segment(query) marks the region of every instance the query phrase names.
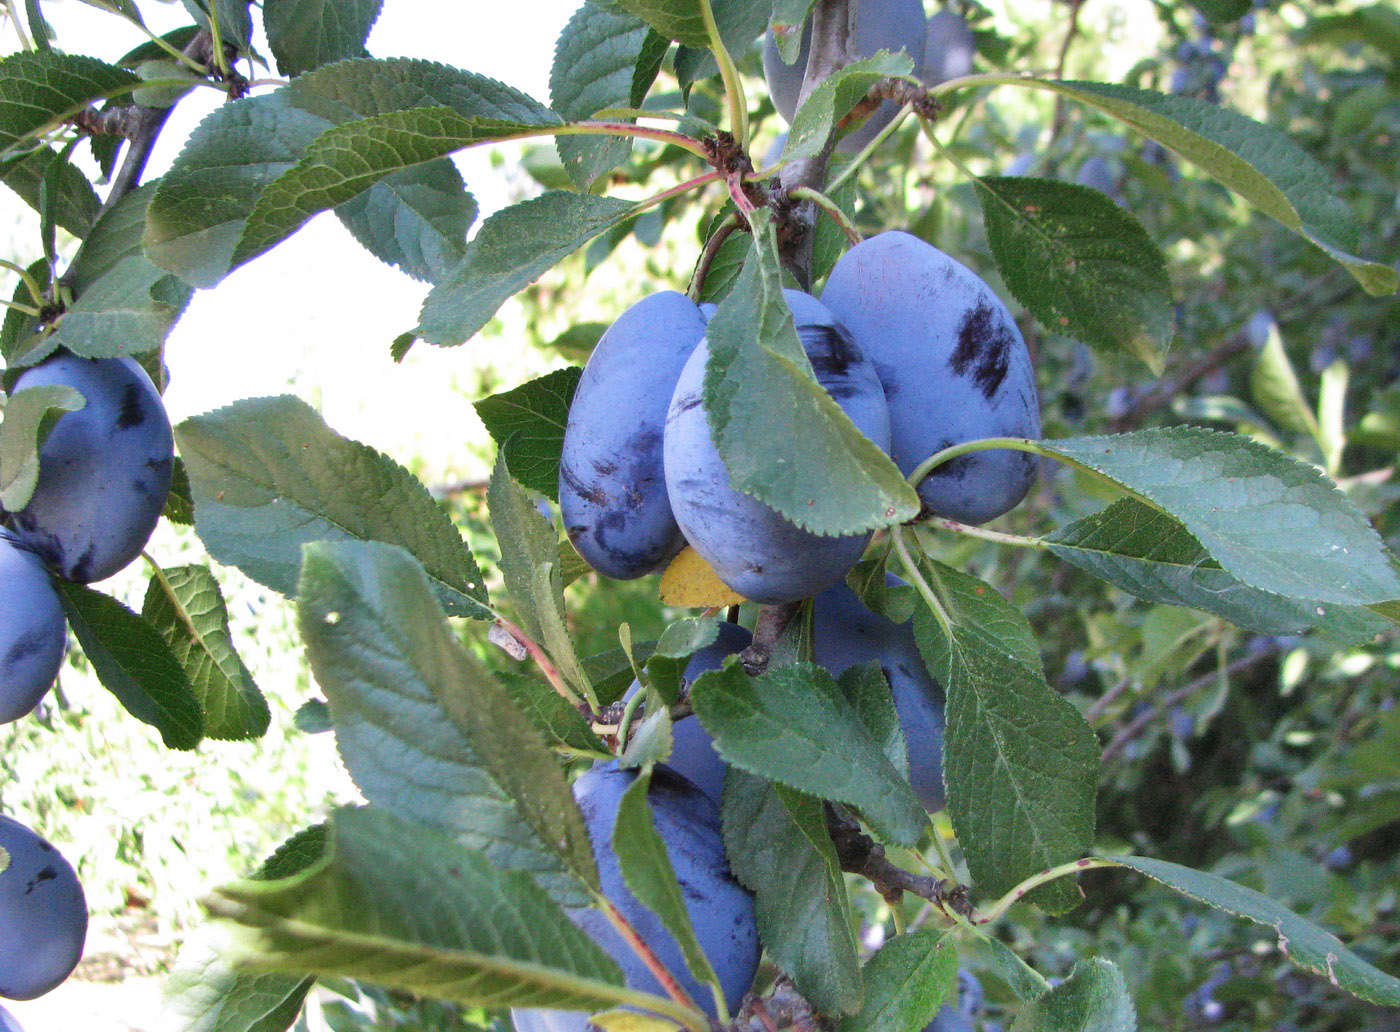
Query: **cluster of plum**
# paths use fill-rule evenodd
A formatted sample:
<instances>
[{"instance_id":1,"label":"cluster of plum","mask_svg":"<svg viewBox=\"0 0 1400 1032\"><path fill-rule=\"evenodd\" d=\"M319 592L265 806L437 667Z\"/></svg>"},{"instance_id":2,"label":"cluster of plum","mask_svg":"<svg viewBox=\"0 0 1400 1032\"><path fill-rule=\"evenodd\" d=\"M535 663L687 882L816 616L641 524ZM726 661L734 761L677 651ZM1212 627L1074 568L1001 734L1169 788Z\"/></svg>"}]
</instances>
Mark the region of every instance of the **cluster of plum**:
<instances>
[{"instance_id":1,"label":"cluster of plum","mask_svg":"<svg viewBox=\"0 0 1400 1032\"><path fill-rule=\"evenodd\" d=\"M87 583L108 578L136 559L151 536L167 499L173 464L173 433L160 396L146 371L131 358L92 359L61 352L18 376L12 395L29 388L58 385L74 389L85 401L84 408L61 415L39 449L39 474L32 498L20 511L5 513L0 535L0 723L14 721L30 712L55 681L66 645L65 620L49 571L70 582Z\"/></svg>"},{"instance_id":2,"label":"cluster of plum","mask_svg":"<svg viewBox=\"0 0 1400 1032\"><path fill-rule=\"evenodd\" d=\"M764 504L734 489L712 439L702 399L712 305L697 305L679 292L661 292L636 303L609 328L589 359L569 411L560 466L559 498L566 531L587 562L607 576L629 580L660 569L689 542L729 587L749 599L772 604L812 598L814 660L834 675L872 661L885 673L905 738L911 786L931 813L944 805L941 754L945 695L921 660L910 621L899 625L867 609L842 579L866 548L868 536L824 537L805 531ZM979 277L940 251L907 233L889 231L855 246L835 265L820 299L796 290L784 292L800 340L818 381L861 431L910 475L927 456L956 443L981 437L1039 435L1039 405L1028 350L1008 310ZM727 768L706 731L692 715L674 725L672 754L651 788L651 807L668 847L702 944L719 974L730 1008L736 1006L756 974L759 950L752 900L728 871L717 810ZM1035 462L1024 453L1004 450L975 452L940 467L916 485L927 514L978 524L1004 513L1022 500L1035 476ZM636 775L611 763L579 778L574 789L590 832L606 892L673 971L685 973L679 947L623 885L610 844L618 799ZM618 959L632 987L661 988L595 910L570 915ZM690 681L748 647L752 636L738 624L720 623L717 640L691 657L684 676ZM519 1032L583 1032L588 1017L580 1012L521 1010L514 1015ZM948 1006L928 1029L932 1032L970 1027L965 1016ZM681 974L682 985L714 1016L708 995Z\"/></svg>"},{"instance_id":3,"label":"cluster of plum","mask_svg":"<svg viewBox=\"0 0 1400 1032\"><path fill-rule=\"evenodd\" d=\"M21 510L5 513L0 535L0 723L16 721L31 711L55 682L66 645L65 616L51 576L79 583L105 579L135 560L151 535L167 498L173 465L173 433L159 394L146 372L130 358L89 359L62 352L23 372L15 381L12 397L29 388L57 385L74 389L86 401L83 408L60 415L39 450L39 471L33 496ZM19 823L0 815L0 996L27 1000L53 989L70 974L80 957L88 923L83 894L74 871L52 846Z\"/></svg>"},{"instance_id":4,"label":"cluster of plum","mask_svg":"<svg viewBox=\"0 0 1400 1032\"><path fill-rule=\"evenodd\" d=\"M560 461L559 499L566 532L586 561L603 574L624 580L655 571L690 543L729 587L751 601L782 604L814 596L842 579L866 548L868 536L825 537L806 531L759 501L734 489L714 443L701 398L707 357L707 311L679 293L662 291L634 304L609 328L590 357L571 405ZM1038 437L1039 407L1031 363L1024 340L1004 304L974 272L907 232L885 232L856 245L837 262L819 299L795 290L784 291L801 342L818 381L861 431L909 475L929 455L963 441L992 436ZM941 465L916 485L927 515L980 524L1009 510L1025 496L1037 470L1034 458L1022 451L980 451Z\"/></svg>"}]
</instances>

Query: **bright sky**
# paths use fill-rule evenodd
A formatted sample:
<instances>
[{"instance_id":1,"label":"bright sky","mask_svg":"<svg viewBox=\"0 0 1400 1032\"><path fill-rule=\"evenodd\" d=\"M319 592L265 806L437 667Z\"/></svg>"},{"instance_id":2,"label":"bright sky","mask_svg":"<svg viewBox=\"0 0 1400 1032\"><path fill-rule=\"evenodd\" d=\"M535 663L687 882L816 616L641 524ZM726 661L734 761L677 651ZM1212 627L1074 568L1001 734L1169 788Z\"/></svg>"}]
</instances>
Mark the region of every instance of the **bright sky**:
<instances>
[{"instance_id":1,"label":"bright sky","mask_svg":"<svg viewBox=\"0 0 1400 1032\"><path fill-rule=\"evenodd\" d=\"M173 378L165 400L173 421L250 396L295 392L319 407L333 428L407 461L422 458L427 480L480 473L463 465L461 442L480 433L469 395L456 384L471 382L472 354L482 340L451 350L418 344L401 366L387 358L390 341L414 325L425 287L368 255L329 214L319 217L290 240L236 272L216 288L198 293L168 340L167 359ZM575 0L512 0L510 4L444 3L439 0L387 0L367 46L373 55L424 57L493 76L548 103L548 76L554 41L576 5ZM75 0L49 0L43 5L65 49L113 59L143 39L120 19ZM213 90L183 101L163 134L147 175L157 175L169 166L192 129L220 100ZM483 149L460 158L466 178L485 214L508 202L504 171L492 168ZM23 218L15 237L24 263L37 256L37 221L16 197L0 189L0 223ZM152 29L161 33L189 21L179 4L140 3ZM505 340L489 342L497 365L512 351ZM14 49L14 36L7 23L0 32L0 49Z\"/></svg>"}]
</instances>

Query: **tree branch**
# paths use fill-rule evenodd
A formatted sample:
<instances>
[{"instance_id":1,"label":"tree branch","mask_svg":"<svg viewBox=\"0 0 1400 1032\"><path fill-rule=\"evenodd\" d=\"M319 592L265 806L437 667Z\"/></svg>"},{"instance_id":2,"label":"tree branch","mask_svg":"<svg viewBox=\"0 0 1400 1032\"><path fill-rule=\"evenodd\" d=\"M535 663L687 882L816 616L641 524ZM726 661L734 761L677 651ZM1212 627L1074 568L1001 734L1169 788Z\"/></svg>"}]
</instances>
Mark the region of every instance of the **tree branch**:
<instances>
[{"instance_id":1,"label":"tree branch","mask_svg":"<svg viewBox=\"0 0 1400 1032\"><path fill-rule=\"evenodd\" d=\"M825 806L827 826L843 870L867 878L887 902L893 905L907 892L924 899L946 912L953 911L969 918L973 911L968 887L929 875L917 875L895 865L887 859L883 847L861 831L858 824L828 802Z\"/></svg>"}]
</instances>

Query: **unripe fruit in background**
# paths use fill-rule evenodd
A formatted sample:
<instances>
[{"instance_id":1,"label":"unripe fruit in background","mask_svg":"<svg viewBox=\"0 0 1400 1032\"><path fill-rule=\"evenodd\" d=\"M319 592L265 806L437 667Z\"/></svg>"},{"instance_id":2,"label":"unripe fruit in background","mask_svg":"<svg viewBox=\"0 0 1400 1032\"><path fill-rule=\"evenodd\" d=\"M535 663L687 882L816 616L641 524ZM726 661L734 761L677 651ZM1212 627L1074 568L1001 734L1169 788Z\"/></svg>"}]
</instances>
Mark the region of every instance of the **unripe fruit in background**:
<instances>
[{"instance_id":1,"label":"unripe fruit in background","mask_svg":"<svg viewBox=\"0 0 1400 1032\"><path fill-rule=\"evenodd\" d=\"M971 29L961 16L949 10L942 10L928 19L926 34L926 47L919 75L929 86L971 74L976 50L976 41Z\"/></svg>"},{"instance_id":2,"label":"unripe fruit in background","mask_svg":"<svg viewBox=\"0 0 1400 1032\"><path fill-rule=\"evenodd\" d=\"M559 501L566 532L584 559L597 571L616 579L632 579L648 574L672 558L685 545L668 501L662 456L662 440L668 405L682 368L705 332L706 318L698 306L683 294L665 290L633 304L604 334L589 358L570 407L560 464Z\"/></svg>"},{"instance_id":3,"label":"unripe fruit in background","mask_svg":"<svg viewBox=\"0 0 1400 1032\"><path fill-rule=\"evenodd\" d=\"M667 764L702 790L719 806L727 765L715 750L712 737L692 714L672 724L673 746ZM684 670L683 678L690 683L702 674L719 668L728 656L739 653L751 643L753 637L745 627L725 621L718 621L719 634L716 640L693 654ZM624 697L629 700L641 686L635 680Z\"/></svg>"},{"instance_id":4,"label":"unripe fruit in background","mask_svg":"<svg viewBox=\"0 0 1400 1032\"><path fill-rule=\"evenodd\" d=\"M892 439L891 456L906 476L931 455L951 445L986 437L1036 438L1040 433L1040 412L1034 374L1026 344L1008 309L977 275L936 248L905 232L886 232L870 238L848 251L834 266L821 300L851 331L874 363L888 400ZM1037 471L1036 459L1026 452L1003 449L970 453L938 467L917 486L921 498L934 515L980 525L1016 506L1027 494Z\"/></svg>"},{"instance_id":5,"label":"unripe fruit in background","mask_svg":"<svg viewBox=\"0 0 1400 1032\"><path fill-rule=\"evenodd\" d=\"M816 535L800 528L757 499L731 488L728 473L714 444L701 400L708 345L703 340L683 369L667 418L665 441L665 471L672 508L685 537L725 584L746 598L769 604L805 599L842 578L862 553L870 535L834 537ZM820 302L800 291L783 291L817 380L865 436L884 451L890 440L889 414L876 370L853 337ZM786 442L774 441L759 446L781 449Z\"/></svg>"},{"instance_id":6,"label":"unripe fruit in background","mask_svg":"<svg viewBox=\"0 0 1400 1032\"><path fill-rule=\"evenodd\" d=\"M0 814L0 847L8 856L8 867L0 857L0 862L0 944L0 997L18 1000L31 1000L54 989L69 976L81 958L88 920L84 894L72 867L53 846L19 822Z\"/></svg>"},{"instance_id":7,"label":"unripe fruit in background","mask_svg":"<svg viewBox=\"0 0 1400 1032\"><path fill-rule=\"evenodd\" d=\"M62 415L41 447L38 484L28 506L12 515L15 536L40 556L64 579L80 583L104 580L138 557L156 526L168 495L173 461L173 433L161 399L147 373L131 358L86 359L63 352L24 372L15 383L15 391L42 385L63 385L75 389L87 400L84 409Z\"/></svg>"},{"instance_id":8,"label":"unripe fruit in background","mask_svg":"<svg viewBox=\"0 0 1400 1032\"><path fill-rule=\"evenodd\" d=\"M942 687L930 676L917 647L911 620L898 625L868 609L843 581L818 595L812 603L814 660L837 678L851 666L876 661L890 684L892 698L906 744L911 786L926 809L933 813L945 805L942 765L945 696ZM887 574L887 584L904 585L899 579Z\"/></svg>"},{"instance_id":9,"label":"unripe fruit in background","mask_svg":"<svg viewBox=\"0 0 1400 1032\"><path fill-rule=\"evenodd\" d=\"M734 1014L757 973L760 951L752 896L731 874L724 851L718 807L703 791L665 765L654 766L647 798L654 822L675 871L697 939L720 980L728 1009ZM639 772L609 763L595 767L580 777L572 787L590 838L604 896L614 904L676 980L713 1021L716 1017L712 992L690 975L678 944L654 914L642 905L626 887L611 842L619 803ZM599 910L588 908L568 911L571 920L597 942L622 967L626 986L666 996L660 984ZM588 1015L583 1012L516 1008L511 1015L519 1032L585 1032Z\"/></svg>"},{"instance_id":10,"label":"unripe fruit in background","mask_svg":"<svg viewBox=\"0 0 1400 1032\"><path fill-rule=\"evenodd\" d=\"M0 532L0 724L15 721L29 713L55 682L66 645L66 623L58 596L42 563L38 558L14 543L4 532Z\"/></svg>"},{"instance_id":11,"label":"unripe fruit in background","mask_svg":"<svg viewBox=\"0 0 1400 1032\"><path fill-rule=\"evenodd\" d=\"M914 59L914 73L918 74L925 55L926 22L922 4L917 0L851 0L857 7L854 39L851 51L855 59L869 58L881 50L904 51ZM773 102L780 115L790 124L797 109L810 49L811 20L803 26L800 51L795 63L788 65L783 62L771 31L765 35L763 57L765 75ZM898 114L899 104L885 99L861 127L844 137L837 146L842 152L855 153L872 140Z\"/></svg>"}]
</instances>

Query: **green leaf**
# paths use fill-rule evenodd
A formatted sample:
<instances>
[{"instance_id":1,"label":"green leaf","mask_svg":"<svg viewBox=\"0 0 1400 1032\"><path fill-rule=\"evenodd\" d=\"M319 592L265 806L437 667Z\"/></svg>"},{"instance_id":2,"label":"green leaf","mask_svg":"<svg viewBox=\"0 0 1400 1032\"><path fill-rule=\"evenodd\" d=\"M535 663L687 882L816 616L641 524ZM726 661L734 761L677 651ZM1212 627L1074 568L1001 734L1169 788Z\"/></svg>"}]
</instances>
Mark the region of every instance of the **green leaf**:
<instances>
[{"instance_id":1,"label":"green leaf","mask_svg":"<svg viewBox=\"0 0 1400 1032\"><path fill-rule=\"evenodd\" d=\"M1089 958L1079 962L1069 977L1028 1004L1018 1016L1010 1032L1137 1032L1136 1015L1121 972L1112 962L1098 958Z\"/></svg>"},{"instance_id":2,"label":"green leaf","mask_svg":"<svg viewBox=\"0 0 1400 1032\"><path fill-rule=\"evenodd\" d=\"M440 345L462 344L485 326L501 304L594 237L629 218L636 208L632 202L564 191L550 191L501 210L486 220L468 246L462 262L428 294L420 314L420 323L415 331L422 339Z\"/></svg>"},{"instance_id":3,"label":"green leaf","mask_svg":"<svg viewBox=\"0 0 1400 1032\"><path fill-rule=\"evenodd\" d=\"M240 265L279 244L318 213L342 205L391 176L399 175L421 164L443 162L446 156L461 148L557 124L557 117L543 109L526 112L532 121L463 114L447 106L424 106L374 115L329 128L308 146L303 157L260 193L233 254L232 265ZM449 270L440 271L437 278L444 278Z\"/></svg>"},{"instance_id":4,"label":"green leaf","mask_svg":"<svg viewBox=\"0 0 1400 1032\"><path fill-rule=\"evenodd\" d=\"M7 158L14 156L11 151L22 139L35 137L59 125L95 101L121 95L140 83L130 71L84 56L60 53L50 50L14 52L0 60L0 156Z\"/></svg>"},{"instance_id":5,"label":"green leaf","mask_svg":"<svg viewBox=\"0 0 1400 1032\"><path fill-rule=\"evenodd\" d=\"M40 211L46 176L51 183L56 173L57 188L53 201L53 216L57 225L79 239L86 236L99 212L101 201L85 175L66 158L45 145L0 163L0 179L34 210ZM53 167L56 162L59 166L55 174Z\"/></svg>"},{"instance_id":6,"label":"green leaf","mask_svg":"<svg viewBox=\"0 0 1400 1032\"><path fill-rule=\"evenodd\" d=\"M1256 357L1251 373L1250 386L1252 398L1261 411L1281 427L1317 439L1321 436L1316 418L1303 393L1295 371L1285 351L1276 323L1270 318L1265 344Z\"/></svg>"},{"instance_id":7,"label":"green leaf","mask_svg":"<svg viewBox=\"0 0 1400 1032\"><path fill-rule=\"evenodd\" d=\"M719 980L698 940L665 843L656 828L647 799L650 782L649 769L635 779L620 799L612 834L612 843L625 884L639 902L657 916L680 948L688 968L698 982L720 987Z\"/></svg>"},{"instance_id":8,"label":"green leaf","mask_svg":"<svg viewBox=\"0 0 1400 1032\"><path fill-rule=\"evenodd\" d=\"M0 423L0 511L18 512L28 504L36 487L39 471L39 449L57 422L64 414L81 410L86 404L86 399L75 389L60 384L26 388L9 397L3 410L3 419Z\"/></svg>"},{"instance_id":9,"label":"green leaf","mask_svg":"<svg viewBox=\"0 0 1400 1032\"><path fill-rule=\"evenodd\" d=\"M349 200L397 168L387 151L367 151L355 171L365 172L365 158L374 160L373 171L347 193L345 172L330 165L324 185L301 181L309 192L279 187L282 199L254 221L249 221L265 189L298 164L323 134L322 151L335 147L334 127L392 113L410 111L455 114L454 129L482 134L481 124L558 122L557 116L527 96L486 77L424 60L345 60L308 72L276 92L223 105L200 125L159 185L149 213L145 244L151 260L197 287L213 286L235 266L235 253L251 258L254 239L270 246L305 221L298 205L324 199L328 208ZM462 143L439 142L438 149L423 154L419 161L441 156ZM365 126L355 145L369 147L373 133ZM392 125L380 127L394 141L408 145Z\"/></svg>"},{"instance_id":10,"label":"green leaf","mask_svg":"<svg viewBox=\"0 0 1400 1032\"><path fill-rule=\"evenodd\" d=\"M1017 77L1002 80L1062 94L1091 106L1145 133L1194 164L1263 212L1319 247L1344 266L1368 292L1380 297L1400 289L1400 273L1386 265L1361 259L1352 253L1359 243L1359 224L1346 204L1333 193L1330 174L1286 134L1237 113L1188 96L1166 95L1125 85L1047 80Z\"/></svg>"},{"instance_id":11,"label":"green leaf","mask_svg":"<svg viewBox=\"0 0 1400 1032\"><path fill-rule=\"evenodd\" d=\"M1371 45L1383 52L1395 65L1400 65L1400 13L1387 3L1375 3L1355 10L1337 14L1312 14L1307 23L1296 35L1298 42L1306 44L1321 42L1336 45L1357 42Z\"/></svg>"},{"instance_id":12,"label":"green leaf","mask_svg":"<svg viewBox=\"0 0 1400 1032\"><path fill-rule=\"evenodd\" d=\"M511 474L521 485L558 502L558 471L569 406L582 373L580 368L571 366L551 372L511 390L493 395L474 403L474 408L494 441L503 448L508 440L511 446L506 457Z\"/></svg>"},{"instance_id":13,"label":"green leaf","mask_svg":"<svg viewBox=\"0 0 1400 1032\"><path fill-rule=\"evenodd\" d=\"M859 431L813 375L783 296L774 225L765 213L754 214L753 251L731 293L721 303L707 328L708 355L703 402L715 443L735 489L751 495L803 528L822 535L851 534L912 519L919 509L918 498L889 457Z\"/></svg>"},{"instance_id":14,"label":"green leaf","mask_svg":"<svg viewBox=\"0 0 1400 1032\"><path fill-rule=\"evenodd\" d=\"M440 601L451 615L490 618L483 579L461 535L423 487L408 471L374 449L336 435L307 404L292 396L247 400L180 423L175 432L191 483L198 534L214 559L237 567L253 579L289 597L296 588L303 543L321 540L379 541L402 546L424 564Z\"/></svg>"},{"instance_id":15,"label":"green leaf","mask_svg":"<svg viewBox=\"0 0 1400 1032\"><path fill-rule=\"evenodd\" d=\"M199 699L175 656L155 628L115 599L79 584L54 581L70 626L102 685L110 691L133 717L156 728L167 748L183 750L194 749L204 736L204 721Z\"/></svg>"},{"instance_id":16,"label":"green leaf","mask_svg":"<svg viewBox=\"0 0 1400 1032\"><path fill-rule=\"evenodd\" d=\"M745 674L741 665L733 664L703 675L691 686L691 703L704 728L714 737L716 749L729 764L819 797L855 806L882 839L913 847L927 824L927 816L908 784L891 762L828 672L808 663L772 669L753 679Z\"/></svg>"},{"instance_id":17,"label":"green leaf","mask_svg":"<svg viewBox=\"0 0 1400 1032\"><path fill-rule=\"evenodd\" d=\"M438 159L393 173L335 209L338 218L367 251L415 279L435 284L460 261L466 247L466 236L477 215L477 202L465 189L460 173L449 159Z\"/></svg>"},{"instance_id":18,"label":"green leaf","mask_svg":"<svg viewBox=\"0 0 1400 1032\"><path fill-rule=\"evenodd\" d=\"M1033 1000L1048 990L1050 986L1046 979L1024 961L1008 946L993 936L976 936L964 939L959 945L964 959L977 970L990 972L1006 984L1016 998L1022 1001Z\"/></svg>"},{"instance_id":19,"label":"green leaf","mask_svg":"<svg viewBox=\"0 0 1400 1032\"><path fill-rule=\"evenodd\" d=\"M774 0L772 12L770 18L769 29L776 41L781 58L785 64L794 64L801 50L802 29L815 0Z\"/></svg>"},{"instance_id":20,"label":"green leaf","mask_svg":"<svg viewBox=\"0 0 1400 1032\"><path fill-rule=\"evenodd\" d=\"M755 894L756 920L765 950L779 968L792 977L799 991L819 1010L830 1015L855 1012L862 1005L863 993L853 918L840 865L826 828L822 802L734 768L726 774L722 809L725 846L735 876Z\"/></svg>"},{"instance_id":21,"label":"green leaf","mask_svg":"<svg viewBox=\"0 0 1400 1032\"><path fill-rule=\"evenodd\" d=\"M1048 330L1073 336L1101 350L1127 350L1159 374L1173 331L1173 301L1164 256L1135 217L1101 193L1084 186L1038 178L990 177L977 180L990 250L1010 291Z\"/></svg>"},{"instance_id":22,"label":"green leaf","mask_svg":"<svg viewBox=\"0 0 1400 1032\"><path fill-rule=\"evenodd\" d=\"M182 459L176 455L173 462L171 484L162 514L165 519L183 526L194 526L193 504L188 476Z\"/></svg>"},{"instance_id":23,"label":"green leaf","mask_svg":"<svg viewBox=\"0 0 1400 1032\"><path fill-rule=\"evenodd\" d=\"M380 12L383 0L263 0L263 19L269 46L283 75L293 77L333 61L363 56L369 32Z\"/></svg>"},{"instance_id":24,"label":"green leaf","mask_svg":"<svg viewBox=\"0 0 1400 1032\"><path fill-rule=\"evenodd\" d=\"M1093 842L1100 745L1080 712L1045 682L1038 659L1029 664L1024 643L1033 639L1026 618L988 584L939 563L927 560L922 567L946 607L952 626L946 630L925 606L915 611L916 638L931 675L946 688L944 770L950 817L980 893L999 896L1027 877L1083 855ZM1026 898L1052 913L1067 910L1079 902L1078 888L1059 880L1037 890Z\"/></svg>"},{"instance_id":25,"label":"green leaf","mask_svg":"<svg viewBox=\"0 0 1400 1032\"><path fill-rule=\"evenodd\" d=\"M601 757L610 756L609 751L593 732L589 723L577 709L548 686L535 677L508 671L497 671L497 679L515 703L545 737L556 746Z\"/></svg>"},{"instance_id":26,"label":"green leaf","mask_svg":"<svg viewBox=\"0 0 1400 1032\"><path fill-rule=\"evenodd\" d=\"M487 494L488 508L501 552L500 566L506 588L528 636L542 645L570 688L594 704L597 700L588 677L577 656L566 622L562 580L558 567L558 536L552 524L545 519L506 469L504 452L499 452Z\"/></svg>"},{"instance_id":27,"label":"green leaf","mask_svg":"<svg viewBox=\"0 0 1400 1032\"><path fill-rule=\"evenodd\" d=\"M865 986L865 999L859 1012L842 1018L837 1025L838 1032L919 1032L938 1014L948 991L957 981L958 951L939 932L919 930L899 935L887 941L863 966L862 974Z\"/></svg>"},{"instance_id":28,"label":"green leaf","mask_svg":"<svg viewBox=\"0 0 1400 1032\"><path fill-rule=\"evenodd\" d=\"M882 51L872 57L852 62L827 78L814 88L795 114L781 158L784 163L820 155L838 121L866 96L871 88L885 79L895 77L910 77L913 72L913 60L908 54Z\"/></svg>"},{"instance_id":29,"label":"green leaf","mask_svg":"<svg viewBox=\"0 0 1400 1032\"><path fill-rule=\"evenodd\" d=\"M267 730L271 718L268 705L235 649L231 637L227 610L217 581L208 567L191 565L165 569L149 582L141 615L160 632L189 679L203 709L206 737L219 740L246 740L260 738Z\"/></svg>"},{"instance_id":30,"label":"green leaf","mask_svg":"<svg viewBox=\"0 0 1400 1032\"><path fill-rule=\"evenodd\" d=\"M1271 635L1297 633L1321 624L1331 635L1360 642L1368 640L1385 627L1384 621L1369 616L1364 608L1297 600L1248 587L1220 568L1201 545L1178 521L1131 496L1046 536L1049 549L1056 556L1145 600L1193 608L1218 615L1251 632Z\"/></svg>"},{"instance_id":31,"label":"green leaf","mask_svg":"<svg viewBox=\"0 0 1400 1032\"><path fill-rule=\"evenodd\" d=\"M550 76L551 101L555 111L568 121L583 120L606 108L631 106L634 81L651 29L637 16L584 3L574 14L557 40ZM556 141L560 159L572 182L584 191L600 176L628 159L633 141L626 137L584 136L560 136Z\"/></svg>"},{"instance_id":32,"label":"green leaf","mask_svg":"<svg viewBox=\"0 0 1400 1032\"><path fill-rule=\"evenodd\" d=\"M1297 965L1324 977L1335 986L1368 1001L1385 1006L1400 1006L1400 979L1379 970L1355 954L1333 936L1256 891L1209 873L1160 860L1134 856L1103 857L1140 872L1191 898L1273 929L1280 949Z\"/></svg>"},{"instance_id":33,"label":"green leaf","mask_svg":"<svg viewBox=\"0 0 1400 1032\"><path fill-rule=\"evenodd\" d=\"M908 755L906 742L894 703L890 684L876 659L851 666L841 674L838 682L842 692L888 760L901 777L908 779Z\"/></svg>"},{"instance_id":34,"label":"green leaf","mask_svg":"<svg viewBox=\"0 0 1400 1032\"><path fill-rule=\"evenodd\" d=\"M334 851L326 861L293 878L270 882L242 881L217 889L205 902L215 916L239 924L239 960L262 969L354 977L398 989L476 1006L600 1009L620 1003L651 1002L653 1010L674 1010L669 1002L621 987L620 970L524 872L498 869L484 856L439 833L378 809L338 810L333 818Z\"/></svg>"},{"instance_id":35,"label":"green leaf","mask_svg":"<svg viewBox=\"0 0 1400 1032\"><path fill-rule=\"evenodd\" d=\"M1249 586L1298 599L1361 605L1400 599L1400 580L1377 533L1358 509L1317 469L1245 437L1183 426L1117 435L1040 442L1076 466L1099 472L1178 519L1224 569Z\"/></svg>"},{"instance_id":36,"label":"green leaf","mask_svg":"<svg viewBox=\"0 0 1400 1032\"><path fill-rule=\"evenodd\" d=\"M461 644L436 603L429 581L409 555L387 545L350 542L308 544L298 594L299 623L313 672L328 699L340 754L361 792L373 804L438 829L500 866L527 871L556 899L566 906L587 905L586 888L599 889L587 833L560 769L538 732L474 654Z\"/></svg>"},{"instance_id":37,"label":"green leaf","mask_svg":"<svg viewBox=\"0 0 1400 1032\"><path fill-rule=\"evenodd\" d=\"M747 263L752 247L749 237L746 233L736 231L730 234L721 244L706 274L699 300L709 302L721 302L729 295Z\"/></svg>"}]
</instances>

